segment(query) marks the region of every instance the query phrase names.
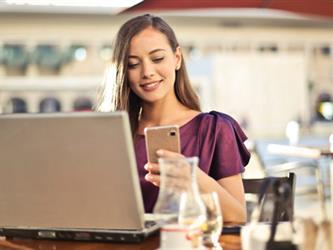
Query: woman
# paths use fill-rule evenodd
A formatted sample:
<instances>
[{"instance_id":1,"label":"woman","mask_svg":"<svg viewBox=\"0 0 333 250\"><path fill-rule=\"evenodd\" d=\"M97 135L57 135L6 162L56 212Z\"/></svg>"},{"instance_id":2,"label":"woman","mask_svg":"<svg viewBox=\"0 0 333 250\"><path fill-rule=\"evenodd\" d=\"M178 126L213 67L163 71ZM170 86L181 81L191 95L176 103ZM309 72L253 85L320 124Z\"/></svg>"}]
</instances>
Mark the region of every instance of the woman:
<instances>
[{"instance_id":1,"label":"woman","mask_svg":"<svg viewBox=\"0 0 333 250\"><path fill-rule=\"evenodd\" d=\"M182 53L174 33L170 26L161 18L148 14L133 18L122 25L117 35L114 47L113 62L116 68L116 84L113 94L113 104L114 110L126 110L129 114L134 141L140 181L146 212L151 212L157 199L160 180L158 164L147 163L144 133L144 127L176 124L180 126L181 148L182 155L187 157L198 156L200 160L197 175L198 186L201 192L209 192L214 191L218 193L225 221L242 223L246 221L246 209L241 174L249 160L250 156L243 143L247 139L235 120L225 114L213 111L209 113L201 113L198 99L189 82ZM161 149L157 151L159 157L171 157L178 154Z\"/></svg>"}]
</instances>

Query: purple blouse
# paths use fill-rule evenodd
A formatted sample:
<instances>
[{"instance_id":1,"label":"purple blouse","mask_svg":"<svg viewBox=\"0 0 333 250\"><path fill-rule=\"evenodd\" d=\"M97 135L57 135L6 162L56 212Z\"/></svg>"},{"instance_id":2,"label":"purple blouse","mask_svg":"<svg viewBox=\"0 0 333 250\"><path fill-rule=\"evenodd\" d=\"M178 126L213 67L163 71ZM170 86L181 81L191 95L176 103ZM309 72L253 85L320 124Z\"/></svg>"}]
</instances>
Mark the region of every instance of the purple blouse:
<instances>
[{"instance_id":1,"label":"purple blouse","mask_svg":"<svg viewBox=\"0 0 333 250\"><path fill-rule=\"evenodd\" d=\"M199 156L199 166L203 171L216 180L243 172L250 158L250 154L243 143L247 138L237 122L231 117L223 113L212 111L208 113L201 113L184 125L180 127L181 153L186 157ZM147 161L145 143L145 139L143 135L137 135L134 142L137 163L140 182L143 198L145 208L145 212L150 213L153 209L159 192L158 188L143 178L148 172L143 168Z\"/></svg>"}]
</instances>

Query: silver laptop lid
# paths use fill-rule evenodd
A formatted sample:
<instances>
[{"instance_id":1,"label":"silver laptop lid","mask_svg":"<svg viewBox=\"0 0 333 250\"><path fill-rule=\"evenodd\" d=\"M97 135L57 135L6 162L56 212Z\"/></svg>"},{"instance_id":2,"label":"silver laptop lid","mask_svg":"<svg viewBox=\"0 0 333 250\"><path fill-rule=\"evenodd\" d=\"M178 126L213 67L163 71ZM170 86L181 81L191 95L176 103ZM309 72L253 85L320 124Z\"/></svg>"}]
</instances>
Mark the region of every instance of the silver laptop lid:
<instances>
[{"instance_id":1,"label":"silver laptop lid","mask_svg":"<svg viewBox=\"0 0 333 250\"><path fill-rule=\"evenodd\" d=\"M144 211L128 117L126 112L100 113L93 113L83 112L77 113L7 115L0 116L0 228L8 227L33 228L66 228L109 229L139 229L144 227Z\"/></svg>"}]
</instances>

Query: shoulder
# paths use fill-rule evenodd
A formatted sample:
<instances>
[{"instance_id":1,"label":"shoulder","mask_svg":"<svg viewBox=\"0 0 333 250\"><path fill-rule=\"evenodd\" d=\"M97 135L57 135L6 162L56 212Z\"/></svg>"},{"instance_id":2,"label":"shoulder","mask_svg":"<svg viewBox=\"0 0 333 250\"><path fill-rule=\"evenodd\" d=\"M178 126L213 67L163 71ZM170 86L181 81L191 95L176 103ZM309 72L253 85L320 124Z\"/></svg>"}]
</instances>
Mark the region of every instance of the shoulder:
<instances>
[{"instance_id":1,"label":"shoulder","mask_svg":"<svg viewBox=\"0 0 333 250\"><path fill-rule=\"evenodd\" d=\"M200 114L202 118L202 122L212 122L217 123L222 125L226 124L238 124L236 120L229 115L221 112L215 111L211 111L209 112Z\"/></svg>"},{"instance_id":2,"label":"shoulder","mask_svg":"<svg viewBox=\"0 0 333 250\"><path fill-rule=\"evenodd\" d=\"M215 111L211 111L209 112L200 114L201 119L200 120L200 131L204 134L220 134L225 136L229 134L236 135L240 137L242 141L245 141L247 138L237 121L234 118L227 114L220 112Z\"/></svg>"}]
</instances>

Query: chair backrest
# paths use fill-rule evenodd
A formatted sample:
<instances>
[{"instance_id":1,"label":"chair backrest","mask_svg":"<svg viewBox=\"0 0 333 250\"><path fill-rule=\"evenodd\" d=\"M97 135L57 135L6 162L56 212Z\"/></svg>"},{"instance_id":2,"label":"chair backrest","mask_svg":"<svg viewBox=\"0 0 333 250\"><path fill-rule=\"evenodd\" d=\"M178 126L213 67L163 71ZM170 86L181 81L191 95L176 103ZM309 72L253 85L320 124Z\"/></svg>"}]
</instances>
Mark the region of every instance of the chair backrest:
<instances>
[{"instance_id":1,"label":"chair backrest","mask_svg":"<svg viewBox=\"0 0 333 250\"><path fill-rule=\"evenodd\" d=\"M295 190L295 178L296 180L295 174L291 172L288 177L269 177L279 180L280 183L289 183L291 190L291 194L289 195L284 207L280 208L279 212L278 221L292 221L293 219L294 206ZM260 179L243 179L243 183L245 194L255 194L259 195L263 184L266 180L266 178L262 178ZM271 221L271 210L269 215L264 211L260 218L260 221ZM270 185L266 191L266 199L273 196L273 185ZM248 220L252 211L248 210ZM290 211L288 214L288 210ZM272 208L267 208L270 209Z\"/></svg>"}]
</instances>

